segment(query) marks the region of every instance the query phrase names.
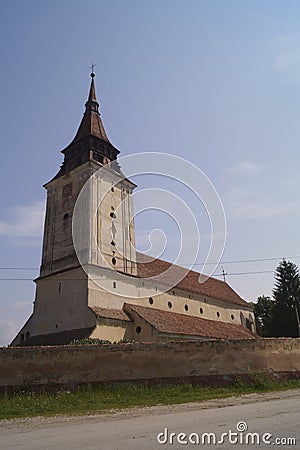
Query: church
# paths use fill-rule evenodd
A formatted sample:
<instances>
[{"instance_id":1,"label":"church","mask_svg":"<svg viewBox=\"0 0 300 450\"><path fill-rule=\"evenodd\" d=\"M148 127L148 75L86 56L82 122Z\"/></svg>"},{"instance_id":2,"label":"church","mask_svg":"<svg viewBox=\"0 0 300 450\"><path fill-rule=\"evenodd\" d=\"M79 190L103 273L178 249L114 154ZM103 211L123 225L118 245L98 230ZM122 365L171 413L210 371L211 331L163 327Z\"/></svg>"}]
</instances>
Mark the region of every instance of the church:
<instances>
[{"instance_id":1,"label":"church","mask_svg":"<svg viewBox=\"0 0 300 450\"><path fill-rule=\"evenodd\" d=\"M110 142L103 125L96 96L95 75L92 71L90 89L82 120L73 141L63 150L64 160L56 176L44 186L47 192L47 200L41 265L39 277L35 280L36 290L33 312L10 346L67 345L75 339L94 338L115 342L130 340L138 342L156 342L219 339L253 339L257 338L252 306L244 300L225 282L209 276L206 281L199 283L200 274L165 261L138 253L135 248L134 212L132 194L136 185L124 176L118 161L119 150ZM74 240L74 234L79 231L81 243L77 249ZM178 281L174 286L174 276L168 275L170 268L178 277ZM75 211L78 220L74 222Z\"/></svg>"}]
</instances>

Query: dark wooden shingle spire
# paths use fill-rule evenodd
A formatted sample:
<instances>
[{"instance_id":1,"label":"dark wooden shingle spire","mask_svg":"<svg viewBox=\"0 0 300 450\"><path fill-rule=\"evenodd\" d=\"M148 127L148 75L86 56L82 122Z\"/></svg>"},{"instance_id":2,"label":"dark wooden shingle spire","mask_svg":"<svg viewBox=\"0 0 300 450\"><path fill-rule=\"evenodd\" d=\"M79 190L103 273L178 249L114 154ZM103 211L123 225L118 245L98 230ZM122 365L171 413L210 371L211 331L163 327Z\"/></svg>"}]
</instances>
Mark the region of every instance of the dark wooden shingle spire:
<instances>
[{"instance_id":1,"label":"dark wooden shingle spire","mask_svg":"<svg viewBox=\"0 0 300 450\"><path fill-rule=\"evenodd\" d=\"M56 177L62 176L75 168L88 161L93 161L104 165L112 161L115 161L115 170L119 172L119 167L116 161L119 150L109 141L102 122L99 111L99 104L97 101L95 85L94 79L95 75L92 70L90 88L87 102L85 104L85 111L77 132L71 143L61 151L64 155L64 161Z\"/></svg>"},{"instance_id":2,"label":"dark wooden shingle spire","mask_svg":"<svg viewBox=\"0 0 300 450\"><path fill-rule=\"evenodd\" d=\"M85 105L85 112L75 137L72 142L74 143L82 139L92 135L97 137L104 141L109 142L109 140L106 133L100 116L99 109L99 103L97 102L95 86L94 79L95 75L92 71L91 75L91 79L92 77L88 99Z\"/></svg>"}]
</instances>

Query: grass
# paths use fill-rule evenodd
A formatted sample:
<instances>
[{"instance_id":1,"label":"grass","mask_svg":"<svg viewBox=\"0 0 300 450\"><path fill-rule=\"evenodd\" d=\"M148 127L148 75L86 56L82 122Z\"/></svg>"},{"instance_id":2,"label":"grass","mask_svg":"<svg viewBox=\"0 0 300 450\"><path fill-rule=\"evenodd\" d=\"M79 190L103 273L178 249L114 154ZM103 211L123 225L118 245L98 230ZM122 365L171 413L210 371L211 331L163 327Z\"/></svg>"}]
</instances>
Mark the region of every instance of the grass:
<instances>
[{"instance_id":1,"label":"grass","mask_svg":"<svg viewBox=\"0 0 300 450\"><path fill-rule=\"evenodd\" d=\"M137 406L151 406L160 404L176 404L190 402L197 402L211 399L215 399L255 392L266 392L290 389L300 388L300 379L285 381L273 381L265 375L254 377L249 383L245 384L238 378L230 386L222 387L193 386L189 384L171 385L143 385L127 384L114 386L86 387L78 389L72 392L63 390L56 393L34 393L27 391L21 391L0 395L0 419L40 416L52 416L60 414L72 415L98 413L104 412L105 410L127 408Z\"/></svg>"}]
</instances>

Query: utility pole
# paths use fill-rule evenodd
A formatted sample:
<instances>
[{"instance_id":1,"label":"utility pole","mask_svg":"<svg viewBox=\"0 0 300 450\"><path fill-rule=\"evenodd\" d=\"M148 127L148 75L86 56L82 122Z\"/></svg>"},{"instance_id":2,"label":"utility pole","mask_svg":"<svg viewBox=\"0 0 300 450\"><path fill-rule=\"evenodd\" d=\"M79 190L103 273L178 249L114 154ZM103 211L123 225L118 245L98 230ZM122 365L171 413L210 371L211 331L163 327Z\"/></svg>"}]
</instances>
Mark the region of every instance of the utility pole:
<instances>
[{"instance_id":1,"label":"utility pole","mask_svg":"<svg viewBox=\"0 0 300 450\"><path fill-rule=\"evenodd\" d=\"M296 300L294 296L293 297L293 304L295 311L296 320L297 324L297 332L299 338L300 336L300 327L299 314Z\"/></svg>"},{"instance_id":2,"label":"utility pole","mask_svg":"<svg viewBox=\"0 0 300 450\"><path fill-rule=\"evenodd\" d=\"M224 282L226 282L226 277L227 273L225 273L224 268L222 265L222 273Z\"/></svg>"}]
</instances>

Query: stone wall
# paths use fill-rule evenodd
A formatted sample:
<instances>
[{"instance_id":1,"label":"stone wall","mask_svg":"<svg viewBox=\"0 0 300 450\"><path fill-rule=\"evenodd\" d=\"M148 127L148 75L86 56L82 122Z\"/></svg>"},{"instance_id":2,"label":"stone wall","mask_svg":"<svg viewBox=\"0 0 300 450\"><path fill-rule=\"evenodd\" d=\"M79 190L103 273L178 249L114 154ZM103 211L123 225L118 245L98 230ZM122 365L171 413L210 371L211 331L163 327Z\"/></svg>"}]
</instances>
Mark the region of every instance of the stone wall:
<instances>
[{"instance_id":1,"label":"stone wall","mask_svg":"<svg viewBox=\"0 0 300 450\"><path fill-rule=\"evenodd\" d=\"M281 339L264 339L236 341L213 341L129 344L86 346L32 347L0 348L0 384L1 390L11 387L20 387L29 386L33 388L46 387L62 387L69 388L88 383L92 384L117 382L140 381L155 382L159 381L174 382L182 381L225 384L238 376L245 377L260 373L270 373L275 376L298 377L300 370L300 339L283 338Z\"/></svg>"}]
</instances>

